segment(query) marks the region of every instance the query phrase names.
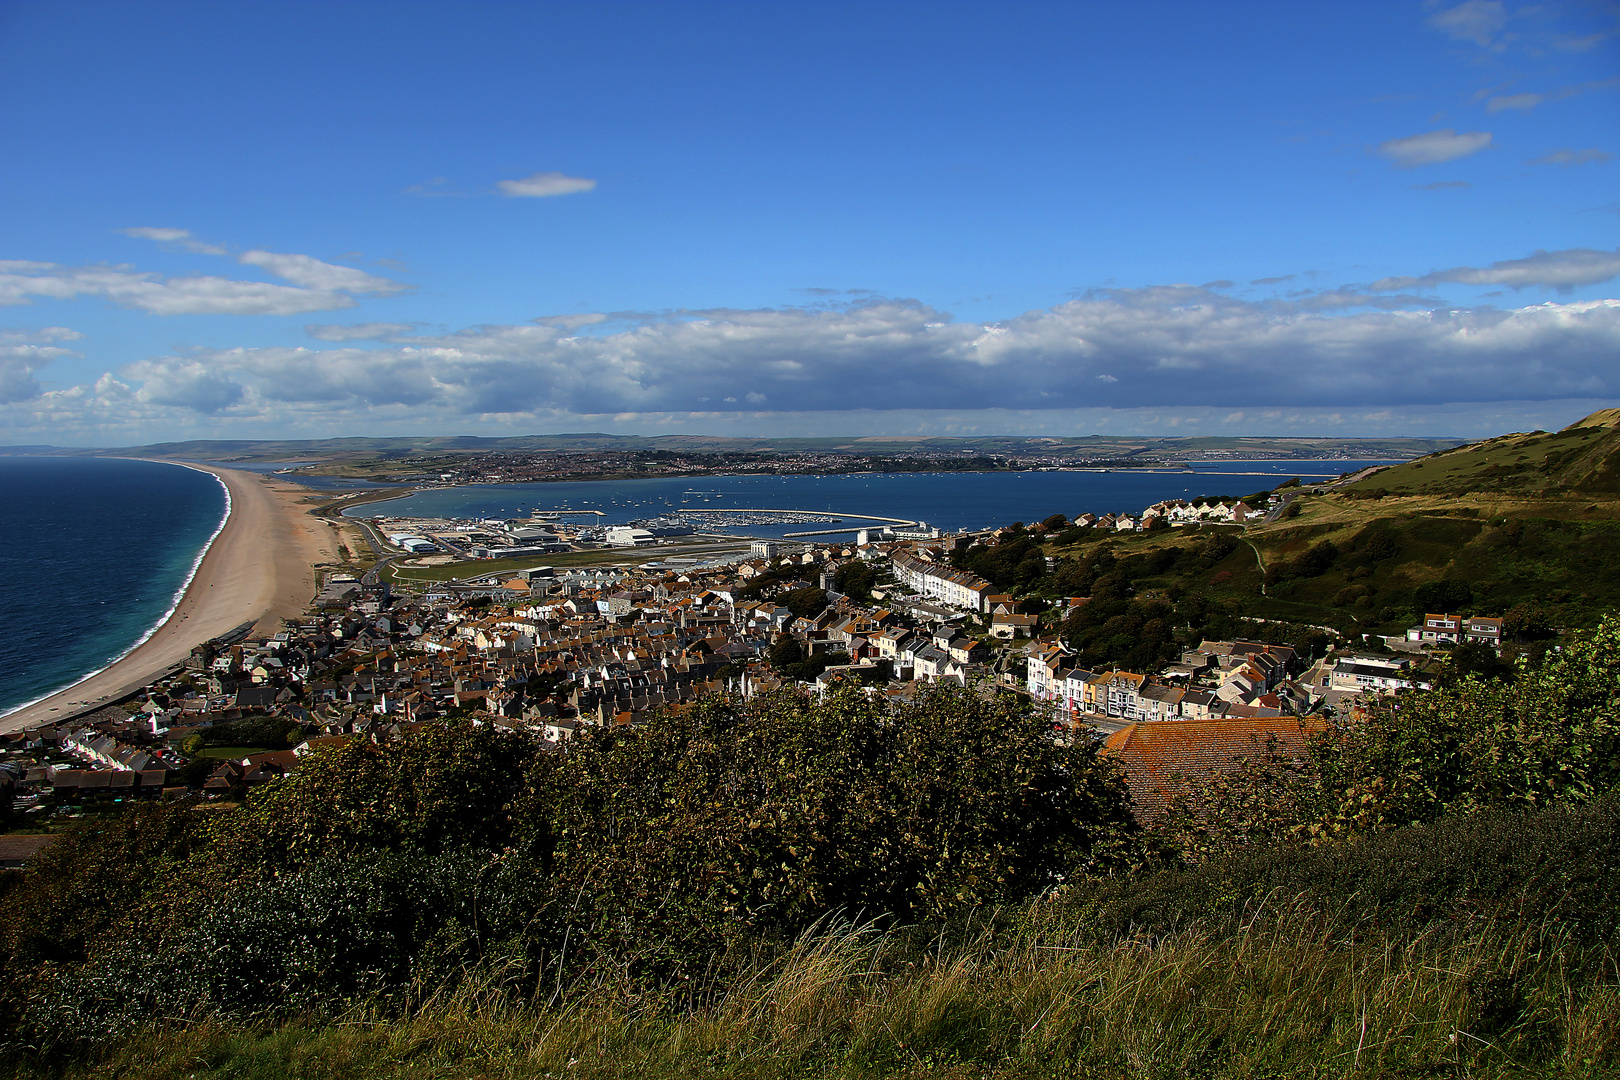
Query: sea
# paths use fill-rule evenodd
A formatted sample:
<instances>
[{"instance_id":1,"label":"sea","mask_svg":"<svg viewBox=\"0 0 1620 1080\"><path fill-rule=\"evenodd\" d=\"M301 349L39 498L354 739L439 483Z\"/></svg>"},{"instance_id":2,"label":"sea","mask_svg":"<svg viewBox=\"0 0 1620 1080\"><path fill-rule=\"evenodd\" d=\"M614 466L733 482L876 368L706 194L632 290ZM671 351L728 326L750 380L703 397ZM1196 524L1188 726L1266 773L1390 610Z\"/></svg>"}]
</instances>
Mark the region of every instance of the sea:
<instances>
[{"instance_id":1,"label":"sea","mask_svg":"<svg viewBox=\"0 0 1620 1080\"><path fill-rule=\"evenodd\" d=\"M1190 470L1051 471L800 475L733 475L612 481L494 484L431 489L389 501L361 504L344 513L358 517L386 516L465 519L525 517L535 513L601 511L565 518L572 524L609 525L693 512L716 524L710 531L769 538L826 529L825 543L849 538L855 528L882 528L884 518L920 521L945 531L1037 522L1057 512L1072 518L1083 513L1136 513L1163 499L1246 495L1275 487L1282 478L1325 479L1388 460L1372 460L1239 461L1199 462ZM713 510L788 510L837 521L723 524Z\"/></svg>"},{"instance_id":2,"label":"sea","mask_svg":"<svg viewBox=\"0 0 1620 1080\"><path fill-rule=\"evenodd\" d=\"M166 619L223 519L228 501L222 483L208 473L164 463L100 458L0 457L0 608L0 714L37 700L101 669L132 649Z\"/></svg>"},{"instance_id":3,"label":"sea","mask_svg":"<svg viewBox=\"0 0 1620 1080\"><path fill-rule=\"evenodd\" d=\"M108 665L141 642L168 616L221 523L227 506L223 485L208 473L164 463L102 458L0 457L0 575L0 715L55 692ZM729 525L715 531L777 538L786 533L848 527L821 540L849 539L856 528L881 525L880 517L919 521L946 531L1036 521L1053 514L1136 512L1161 499L1245 494L1272 488L1284 477L1327 478L1385 460L1198 462L1192 471L1060 471L779 476L739 475L621 481L480 485L427 490L402 498L354 507L351 514L465 518L512 517L557 510L601 510L572 520L606 525L664 516L679 510L768 509L838 521Z\"/></svg>"}]
</instances>

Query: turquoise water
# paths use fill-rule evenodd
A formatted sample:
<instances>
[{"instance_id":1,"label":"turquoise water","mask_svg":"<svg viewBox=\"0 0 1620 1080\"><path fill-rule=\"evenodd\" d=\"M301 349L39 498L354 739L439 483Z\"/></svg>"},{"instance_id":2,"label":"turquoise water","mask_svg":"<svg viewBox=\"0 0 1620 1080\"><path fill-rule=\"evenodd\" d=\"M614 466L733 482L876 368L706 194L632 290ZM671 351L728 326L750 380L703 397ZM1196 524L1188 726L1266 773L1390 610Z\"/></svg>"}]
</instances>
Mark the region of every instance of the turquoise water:
<instances>
[{"instance_id":1,"label":"turquoise water","mask_svg":"<svg viewBox=\"0 0 1620 1080\"><path fill-rule=\"evenodd\" d=\"M834 515L873 515L922 521L945 530L970 529L1041 520L1052 514L1135 512L1163 499L1221 495L1239 496L1270 488L1290 476L1335 475L1380 462L1335 460L1298 462L1253 461L1200 465L1195 472L1150 473L1141 471L858 474L815 476L716 476L617 481L478 485L429 490L386 502L366 504L347 512L352 516L485 517L506 518L553 510L601 510L604 516L590 518L591 523L612 524L679 511L733 508L794 510ZM820 524L742 525L732 531L760 536L834 527ZM864 525L853 517L843 523L855 528Z\"/></svg>"},{"instance_id":2,"label":"turquoise water","mask_svg":"<svg viewBox=\"0 0 1620 1080\"><path fill-rule=\"evenodd\" d=\"M225 511L225 491L212 475L164 463L107 459L0 457L0 577L6 584L0 591L0 713L62 688L106 666L144 638L165 617Z\"/></svg>"}]
</instances>

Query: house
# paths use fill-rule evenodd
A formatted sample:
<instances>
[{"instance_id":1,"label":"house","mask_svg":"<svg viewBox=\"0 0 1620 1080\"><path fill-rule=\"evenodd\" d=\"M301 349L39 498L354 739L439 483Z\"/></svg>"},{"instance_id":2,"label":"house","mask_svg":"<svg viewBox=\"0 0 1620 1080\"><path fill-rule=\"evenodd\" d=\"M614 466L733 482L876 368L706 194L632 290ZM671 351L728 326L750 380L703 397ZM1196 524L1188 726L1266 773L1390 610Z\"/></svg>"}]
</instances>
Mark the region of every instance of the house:
<instances>
[{"instance_id":1,"label":"house","mask_svg":"<svg viewBox=\"0 0 1620 1080\"><path fill-rule=\"evenodd\" d=\"M1407 633L1408 640L1434 643L1445 642L1456 644L1464 633L1464 616L1445 613L1426 613L1422 625L1410 628Z\"/></svg>"},{"instance_id":2,"label":"house","mask_svg":"<svg viewBox=\"0 0 1620 1080\"><path fill-rule=\"evenodd\" d=\"M19 869L58 839L57 834L9 834L0 836L0 869Z\"/></svg>"},{"instance_id":3,"label":"house","mask_svg":"<svg viewBox=\"0 0 1620 1080\"><path fill-rule=\"evenodd\" d=\"M1382 658L1349 656L1340 658L1330 665L1323 664L1327 671L1326 685L1333 690L1352 692L1385 692L1416 687L1427 688L1430 682L1414 672L1408 659L1391 660Z\"/></svg>"},{"instance_id":4,"label":"house","mask_svg":"<svg viewBox=\"0 0 1620 1080\"><path fill-rule=\"evenodd\" d=\"M1503 632L1503 618L1473 616L1466 620L1466 637L1468 641L1487 645L1494 649L1500 649Z\"/></svg>"},{"instance_id":5,"label":"house","mask_svg":"<svg viewBox=\"0 0 1620 1080\"><path fill-rule=\"evenodd\" d=\"M990 583L969 572L926 560L914 554L898 551L891 557L891 568L901 584L926 598L934 598L954 608L976 612L988 611L987 602L993 588Z\"/></svg>"},{"instance_id":6,"label":"house","mask_svg":"<svg viewBox=\"0 0 1620 1080\"><path fill-rule=\"evenodd\" d=\"M1308 752L1309 738L1326 727L1322 722L1280 716L1132 724L1106 738L1101 753L1121 766L1138 818L1146 824L1160 820L1173 804L1193 796L1213 779L1240 771L1245 764L1279 754L1284 760L1301 761Z\"/></svg>"},{"instance_id":7,"label":"house","mask_svg":"<svg viewBox=\"0 0 1620 1080\"><path fill-rule=\"evenodd\" d=\"M1038 616L1017 614L1009 612L992 614L990 632L992 636L1005 640L1011 640L1018 635L1033 636L1038 626Z\"/></svg>"}]
</instances>

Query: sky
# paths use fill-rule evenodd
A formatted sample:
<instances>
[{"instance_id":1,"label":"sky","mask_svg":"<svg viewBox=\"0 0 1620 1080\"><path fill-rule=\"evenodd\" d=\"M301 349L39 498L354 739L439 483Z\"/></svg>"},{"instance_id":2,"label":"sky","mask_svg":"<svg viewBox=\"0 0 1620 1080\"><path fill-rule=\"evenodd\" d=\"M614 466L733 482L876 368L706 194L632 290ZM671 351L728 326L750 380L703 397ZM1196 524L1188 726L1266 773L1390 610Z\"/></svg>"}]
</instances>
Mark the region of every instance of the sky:
<instances>
[{"instance_id":1,"label":"sky","mask_svg":"<svg viewBox=\"0 0 1620 1080\"><path fill-rule=\"evenodd\" d=\"M1620 6L1587 0L1348 3L558 3L0 2L0 444L127 445L177 439L552 433L1482 436L1565 424L1620 401Z\"/></svg>"}]
</instances>

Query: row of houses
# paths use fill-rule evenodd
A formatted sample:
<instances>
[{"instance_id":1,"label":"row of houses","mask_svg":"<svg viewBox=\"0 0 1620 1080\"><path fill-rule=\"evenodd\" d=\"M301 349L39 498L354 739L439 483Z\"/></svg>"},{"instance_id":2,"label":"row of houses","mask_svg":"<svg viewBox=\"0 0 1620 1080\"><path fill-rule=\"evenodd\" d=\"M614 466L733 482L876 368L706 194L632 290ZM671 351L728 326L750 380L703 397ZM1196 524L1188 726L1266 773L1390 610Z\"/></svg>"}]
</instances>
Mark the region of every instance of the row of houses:
<instances>
[{"instance_id":1,"label":"row of houses","mask_svg":"<svg viewBox=\"0 0 1620 1080\"><path fill-rule=\"evenodd\" d=\"M1308 696L1288 682L1289 668L1295 658L1292 648L1257 642L1207 642L1183 655L1182 672L1200 677L1207 686L1178 685L1160 677L1118 670L1097 672L1075 666L1073 656L1056 643L1040 643L1026 657L1025 689L1034 699L1049 702L1072 723L1098 719L1144 722L1266 716L1302 711L1309 706Z\"/></svg>"},{"instance_id":2,"label":"row of houses","mask_svg":"<svg viewBox=\"0 0 1620 1080\"><path fill-rule=\"evenodd\" d=\"M892 573L902 586L923 597L935 599L953 608L976 613L990 612L990 600L995 594L994 586L972 573L926 559L906 551L896 550L891 557Z\"/></svg>"}]
</instances>

